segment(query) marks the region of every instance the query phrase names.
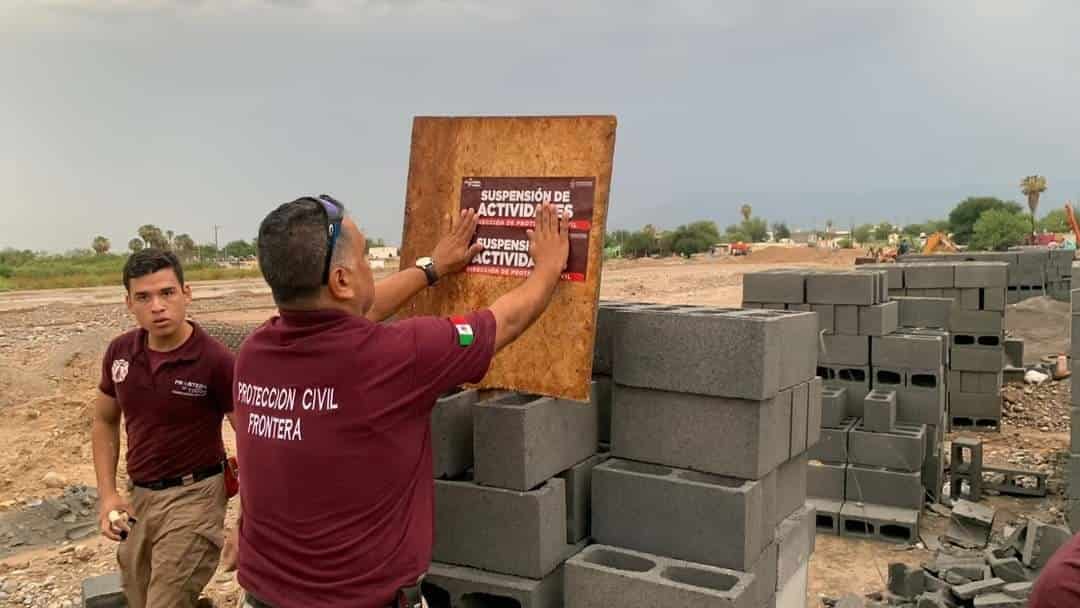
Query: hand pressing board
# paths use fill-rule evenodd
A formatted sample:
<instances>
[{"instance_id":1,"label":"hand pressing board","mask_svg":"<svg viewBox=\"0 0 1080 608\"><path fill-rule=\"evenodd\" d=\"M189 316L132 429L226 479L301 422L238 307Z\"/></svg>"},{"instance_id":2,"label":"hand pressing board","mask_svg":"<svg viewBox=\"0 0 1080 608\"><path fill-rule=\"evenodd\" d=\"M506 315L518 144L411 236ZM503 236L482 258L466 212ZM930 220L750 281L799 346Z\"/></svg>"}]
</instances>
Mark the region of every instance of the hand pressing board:
<instances>
[{"instance_id":1,"label":"hand pressing board","mask_svg":"<svg viewBox=\"0 0 1080 608\"><path fill-rule=\"evenodd\" d=\"M533 326L496 356L479 387L505 389L585 401L589 398L597 307L617 119L612 116L570 116L562 117L419 117L414 119L401 254L401 269L410 268L418 257L430 255L440 237L449 229L451 215L459 213L463 206L477 208L480 219L476 237L489 248L460 275L444 278L434 287L420 293L400 312L403 317L422 315L453 316L488 307L501 295L520 284L529 271L529 257L521 242L531 222L533 202L546 201L573 210L570 261L550 305Z\"/></svg>"}]
</instances>

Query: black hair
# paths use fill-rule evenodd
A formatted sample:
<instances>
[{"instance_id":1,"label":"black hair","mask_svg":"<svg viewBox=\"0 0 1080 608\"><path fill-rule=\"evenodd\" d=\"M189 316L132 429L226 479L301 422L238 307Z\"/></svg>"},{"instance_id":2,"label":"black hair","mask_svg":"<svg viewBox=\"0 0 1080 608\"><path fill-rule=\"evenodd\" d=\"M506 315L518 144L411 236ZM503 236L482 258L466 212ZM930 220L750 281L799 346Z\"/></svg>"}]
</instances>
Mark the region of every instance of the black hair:
<instances>
[{"instance_id":1,"label":"black hair","mask_svg":"<svg viewBox=\"0 0 1080 608\"><path fill-rule=\"evenodd\" d=\"M258 236L258 262L262 275L270 287L275 301L279 306L315 297L321 288L323 271L325 267L329 236L327 215L321 204L310 198L301 198L279 206L268 214L260 224ZM348 247L345 231L341 229L335 242L334 259L340 259Z\"/></svg>"},{"instance_id":2,"label":"black hair","mask_svg":"<svg viewBox=\"0 0 1080 608\"><path fill-rule=\"evenodd\" d=\"M172 268L182 288L184 284L183 269L180 260L173 252L151 247L132 253L128 258L123 269L122 279L125 290L130 290L130 283L131 279L142 277L164 269Z\"/></svg>"}]
</instances>

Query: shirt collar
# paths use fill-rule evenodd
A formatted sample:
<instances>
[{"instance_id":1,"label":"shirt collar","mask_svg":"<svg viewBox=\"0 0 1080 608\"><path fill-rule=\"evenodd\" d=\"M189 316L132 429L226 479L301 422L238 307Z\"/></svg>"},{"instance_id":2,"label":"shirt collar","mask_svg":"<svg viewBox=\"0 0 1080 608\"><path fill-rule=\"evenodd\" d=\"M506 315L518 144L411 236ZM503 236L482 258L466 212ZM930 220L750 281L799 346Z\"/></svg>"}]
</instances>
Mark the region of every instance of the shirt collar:
<instances>
[{"instance_id":1,"label":"shirt collar","mask_svg":"<svg viewBox=\"0 0 1080 608\"><path fill-rule=\"evenodd\" d=\"M195 361L201 356L207 334L197 323L188 319L187 322L191 324L193 332L184 343L174 350L162 353L168 359L174 361ZM135 350L136 355L146 355L149 350L148 343L149 331L139 328Z\"/></svg>"}]
</instances>

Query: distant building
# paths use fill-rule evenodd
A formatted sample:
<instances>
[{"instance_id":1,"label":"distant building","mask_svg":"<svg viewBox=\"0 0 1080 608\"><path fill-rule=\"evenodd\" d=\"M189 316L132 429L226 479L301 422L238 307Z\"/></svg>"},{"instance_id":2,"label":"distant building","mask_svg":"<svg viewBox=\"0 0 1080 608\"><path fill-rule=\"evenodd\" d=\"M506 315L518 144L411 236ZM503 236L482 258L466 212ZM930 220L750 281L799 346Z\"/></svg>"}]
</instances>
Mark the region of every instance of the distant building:
<instances>
[{"instance_id":1,"label":"distant building","mask_svg":"<svg viewBox=\"0 0 1080 608\"><path fill-rule=\"evenodd\" d=\"M370 247L368 253L369 259L376 260L391 260L399 257L399 248L395 247Z\"/></svg>"}]
</instances>

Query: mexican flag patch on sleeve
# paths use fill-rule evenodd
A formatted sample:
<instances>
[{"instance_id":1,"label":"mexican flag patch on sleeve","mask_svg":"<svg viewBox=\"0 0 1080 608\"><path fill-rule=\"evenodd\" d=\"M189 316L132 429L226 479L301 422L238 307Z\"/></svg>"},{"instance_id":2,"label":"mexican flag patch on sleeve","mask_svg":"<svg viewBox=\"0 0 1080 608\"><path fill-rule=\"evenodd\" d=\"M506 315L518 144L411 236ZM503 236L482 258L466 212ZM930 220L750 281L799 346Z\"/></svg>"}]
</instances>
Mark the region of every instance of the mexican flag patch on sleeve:
<instances>
[{"instance_id":1,"label":"mexican flag patch on sleeve","mask_svg":"<svg viewBox=\"0 0 1080 608\"><path fill-rule=\"evenodd\" d=\"M452 317L450 321L454 324L458 338L458 345L461 347L468 347L474 342L474 333L471 326L464 317L459 316L457 317Z\"/></svg>"}]
</instances>

